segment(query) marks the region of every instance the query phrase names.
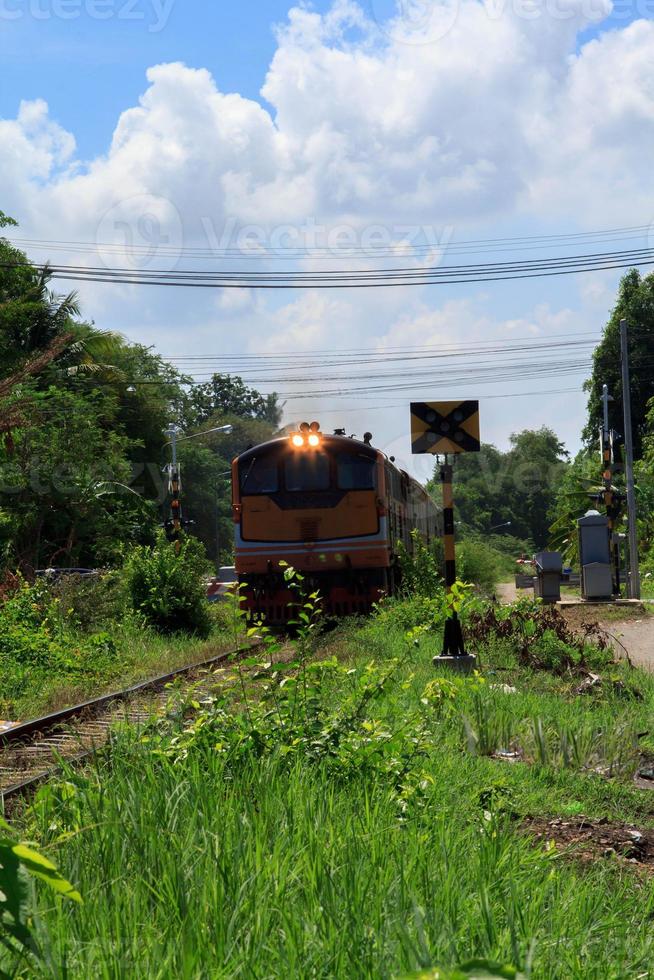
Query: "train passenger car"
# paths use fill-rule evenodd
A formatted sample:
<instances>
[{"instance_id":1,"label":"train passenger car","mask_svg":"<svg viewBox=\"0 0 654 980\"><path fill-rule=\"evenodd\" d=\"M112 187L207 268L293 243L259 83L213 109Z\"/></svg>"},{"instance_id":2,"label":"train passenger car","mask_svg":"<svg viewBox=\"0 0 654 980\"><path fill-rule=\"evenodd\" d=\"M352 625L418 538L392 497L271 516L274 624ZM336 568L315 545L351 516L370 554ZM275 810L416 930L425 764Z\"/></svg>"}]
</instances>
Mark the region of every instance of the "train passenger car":
<instances>
[{"instance_id":1,"label":"train passenger car","mask_svg":"<svg viewBox=\"0 0 654 980\"><path fill-rule=\"evenodd\" d=\"M397 543L401 540L410 552L413 546L412 531L416 527L427 545L440 533L441 513L422 486L371 445L368 433L362 442L338 429L334 435L323 434L318 423L304 423L298 431L251 448L235 459L232 465L232 495L235 530L235 561L238 578L244 585L245 606L252 615L263 617L269 624L283 624L291 615L288 607L295 597L284 580L282 561L302 572L310 591L319 590L326 610L337 615L365 612L384 594L392 594L398 587Z\"/></svg>"}]
</instances>

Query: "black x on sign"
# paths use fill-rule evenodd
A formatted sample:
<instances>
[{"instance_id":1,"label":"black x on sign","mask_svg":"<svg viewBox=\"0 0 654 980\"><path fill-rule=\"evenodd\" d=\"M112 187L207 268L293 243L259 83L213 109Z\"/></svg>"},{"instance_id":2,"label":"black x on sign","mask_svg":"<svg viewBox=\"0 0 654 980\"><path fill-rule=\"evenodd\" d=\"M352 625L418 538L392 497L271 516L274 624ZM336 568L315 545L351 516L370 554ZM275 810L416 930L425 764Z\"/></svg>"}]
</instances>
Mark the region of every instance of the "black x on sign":
<instances>
[{"instance_id":1,"label":"black x on sign","mask_svg":"<svg viewBox=\"0 0 654 980\"><path fill-rule=\"evenodd\" d=\"M426 453L443 455L467 452L479 452L480 446L479 401L454 401L450 402L411 403L412 454Z\"/></svg>"}]
</instances>

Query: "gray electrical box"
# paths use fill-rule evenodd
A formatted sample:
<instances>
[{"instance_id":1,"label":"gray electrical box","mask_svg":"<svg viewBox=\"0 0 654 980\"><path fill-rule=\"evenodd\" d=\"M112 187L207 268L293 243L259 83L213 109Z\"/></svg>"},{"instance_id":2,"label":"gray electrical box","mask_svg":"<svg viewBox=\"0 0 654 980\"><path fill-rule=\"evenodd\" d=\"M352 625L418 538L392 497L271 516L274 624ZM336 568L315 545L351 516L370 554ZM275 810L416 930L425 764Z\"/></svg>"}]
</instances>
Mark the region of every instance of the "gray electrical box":
<instances>
[{"instance_id":1,"label":"gray electrical box","mask_svg":"<svg viewBox=\"0 0 654 980\"><path fill-rule=\"evenodd\" d=\"M585 599L606 600L611 600L613 593L613 576L611 566L603 563L590 563L582 567L582 594Z\"/></svg>"},{"instance_id":2,"label":"gray electrical box","mask_svg":"<svg viewBox=\"0 0 654 980\"><path fill-rule=\"evenodd\" d=\"M581 581L582 597L587 600L604 600L611 599L613 594L613 581L609 530L607 517L595 511L591 511L578 520L579 549L581 569Z\"/></svg>"},{"instance_id":3,"label":"gray electrical box","mask_svg":"<svg viewBox=\"0 0 654 980\"><path fill-rule=\"evenodd\" d=\"M561 597L562 557L560 553L554 552L541 552L535 555L536 575L534 582L534 589L536 597L540 598L545 602L559 602Z\"/></svg>"}]
</instances>

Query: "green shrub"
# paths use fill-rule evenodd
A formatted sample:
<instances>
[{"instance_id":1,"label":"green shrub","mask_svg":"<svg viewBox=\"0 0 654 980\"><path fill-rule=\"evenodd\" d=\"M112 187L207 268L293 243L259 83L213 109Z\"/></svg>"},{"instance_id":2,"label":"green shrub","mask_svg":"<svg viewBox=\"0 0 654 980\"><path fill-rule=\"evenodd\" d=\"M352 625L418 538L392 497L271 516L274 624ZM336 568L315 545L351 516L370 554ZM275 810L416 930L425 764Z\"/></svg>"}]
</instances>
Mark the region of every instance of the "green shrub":
<instances>
[{"instance_id":1,"label":"green shrub","mask_svg":"<svg viewBox=\"0 0 654 980\"><path fill-rule=\"evenodd\" d=\"M612 662L613 654L608 637L597 624L587 624L577 633L555 607L541 604L540 600L522 599L509 607L489 603L479 610L473 610L467 618L466 627L468 638L487 648L500 642L510 644L520 665L546 671L556 675L583 673L590 669L602 669Z\"/></svg>"},{"instance_id":2,"label":"green shrub","mask_svg":"<svg viewBox=\"0 0 654 980\"><path fill-rule=\"evenodd\" d=\"M182 538L178 552L175 545L167 541L162 532L154 547L141 546L133 549L124 566L125 582L128 596L134 611L142 615L146 623L161 633L187 632L205 637L211 632L211 620L204 581L209 569L203 546L197 539L189 537Z\"/></svg>"},{"instance_id":3,"label":"green shrub","mask_svg":"<svg viewBox=\"0 0 654 980\"><path fill-rule=\"evenodd\" d=\"M481 541L473 538L466 538L457 545L457 577L462 581L473 584L481 591L487 593L493 592L504 571L505 559L493 548Z\"/></svg>"},{"instance_id":4,"label":"green shrub","mask_svg":"<svg viewBox=\"0 0 654 980\"><path fill-rule=\"evenodd\" d=\"M72 629L90 632L108 627L122 620L126 609L126 597L123 577L117 572L110 572L93 576L67 575L55 580L49 587L49 594L58 601L61 615Z\"/></svg>"},{"instance_id":5,"label":"green shrub","mask_svg":"<svg viewBox=\"0 0 654 980\"><path fill-rule=\"evenodd\" d=\"M568 665L579 665L583 658L583 649L561 640L553 629L547 629L532 642L531 653L541 668L559 674Z\"/></svg>"},{"instance_id":6,"label":"green shrub","mask_svg":"<svg viewBox=\"0 0 654 980\"><path fill-rule=\"evenodd\" d=\"M418 530L414 529L411 533L412 545L412 554L402 542L398 542L398 561L400 574L401 590L404 595L416 595L428 597L433 597L442 594L443 586L440 570L439 563L434 553L427 548Z\"/></svg>"},{"instance_id":7,"label":"green shrub","mask_svg":"<svg viewBox=\"0 0 654 980\"><path fill-rule=\"evenodd\" d=\"M70 617L64 609L58 597L53 596L47 583L40 581L31 586L21 580L14 592L7 595L0 604L0 708L3 714L11 714L15 701L30 691L36 691L55 678L93 677L101 673L110 675L118 663L118 651L113 637L108 633L81 634L73 629Z\"/></svg>"},{"instance_id":8,"label":"green shrub","mask_svg":"<svg viewBox=\"0 0 654 980\"><path fill-rule=\"evenodd\" d=\"M442 589L439 594L432 598L419 594L406 597L392 597L386 598L376 606L376 614L370 622L363 627L366 632L375 632L380 633L382 637L388 630L396 629L405 632L416 627L441 625L447 614L444 594Z\"/></svg>"}]
</instances>

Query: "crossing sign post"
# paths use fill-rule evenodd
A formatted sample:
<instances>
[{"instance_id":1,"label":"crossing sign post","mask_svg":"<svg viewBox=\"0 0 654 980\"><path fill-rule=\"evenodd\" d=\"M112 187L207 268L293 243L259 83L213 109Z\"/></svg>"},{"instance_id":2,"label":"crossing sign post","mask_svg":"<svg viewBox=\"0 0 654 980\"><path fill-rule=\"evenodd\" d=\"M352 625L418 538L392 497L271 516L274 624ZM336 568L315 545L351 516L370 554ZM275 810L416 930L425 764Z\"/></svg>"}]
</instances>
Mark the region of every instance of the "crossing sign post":
<instances>
[{"instance_id":1,"label":"crossing sign post","mask_svg":"<svg viewBox=\"0 0 654 980\"><path fill-rule=\"evenodd\" d=\"M479 401L460 401L411 403L411 433L413 454L429 453L435 455L446 455L480 451Z\"/></svg>"},{"instance_id":2,"label":"crossing sign post","mask_svg":"<svg viewBox=\"0 0 654 980\"><path fill-rule=\"evenodd\" d=\"M452 666L458 670L469 671L473 669L477 659L466 651L461 625L455 605L454 589L456 581L455 536L453 489L453 458L462 452L480 452L479 401L460 401L411 403L411 434L413 454L431 454L444 459L439 468L443 490L443 537L445 564L445 582L451 605L451 613L445 624L442 656L434 658L434 663Z\"/></svg>"}]
</instances>

